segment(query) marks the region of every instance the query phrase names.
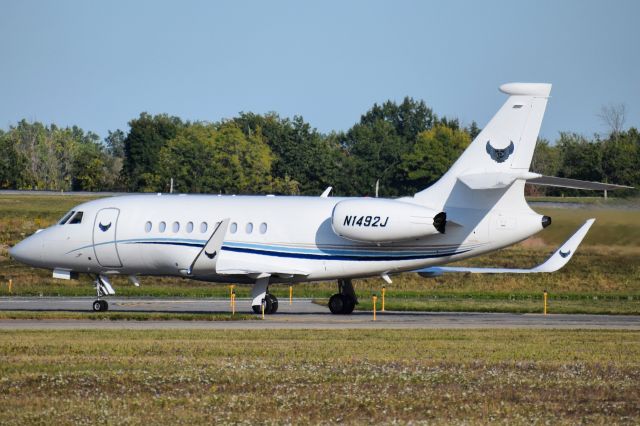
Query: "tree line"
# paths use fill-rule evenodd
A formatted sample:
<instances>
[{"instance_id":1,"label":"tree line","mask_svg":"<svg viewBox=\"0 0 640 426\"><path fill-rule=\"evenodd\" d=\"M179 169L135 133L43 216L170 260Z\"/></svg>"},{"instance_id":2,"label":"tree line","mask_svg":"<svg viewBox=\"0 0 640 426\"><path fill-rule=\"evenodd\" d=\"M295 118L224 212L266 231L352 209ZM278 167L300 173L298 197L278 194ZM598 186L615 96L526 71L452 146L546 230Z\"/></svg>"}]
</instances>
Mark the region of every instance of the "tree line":
<instances>
[{"instance_id":1,"label":"tree line","mask_svg":"<svg viewBox=\"0 0 640 426\"><path fill-rule=\"evenodd\" d=\"M407 97L401 103L390 101L374 105L347 131L320 133L300 116L284 118L275 113L259 114L243 112L231 119L214 122L192 122L164 114L152 115L144 113L130 121L128 131L112 130L102 141L95 133L76 127L61 127L23 120L0 132L0 188L66 191L104 191L167 192L173 179L175 192L229 194L291 194L318 195L328 186L333 186L336 195L373 195L377 180L381 196L391 197L412 194L435 182L453 163L480 131L475 122L463 128L458 120L438 116L423 102ZM636 128L622 129L618 122L608 135L589 138L573 133L561 133L555 143L539 139L531 170L547 175L640 186L640 134ZM557 194L566 190L548 189L549 193Z\"/></svg>"}]
</instances>

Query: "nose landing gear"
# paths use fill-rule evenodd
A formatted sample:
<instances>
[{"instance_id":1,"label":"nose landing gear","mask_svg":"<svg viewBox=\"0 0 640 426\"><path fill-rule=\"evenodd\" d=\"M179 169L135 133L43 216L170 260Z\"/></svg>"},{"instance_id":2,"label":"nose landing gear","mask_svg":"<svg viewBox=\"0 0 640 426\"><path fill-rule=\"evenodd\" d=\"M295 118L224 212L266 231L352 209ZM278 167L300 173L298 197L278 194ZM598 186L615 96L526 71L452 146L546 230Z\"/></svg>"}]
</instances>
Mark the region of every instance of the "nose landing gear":
<instances>
[{"instance_id":1,"label":"nose landing gear","mask_svg":"<svg viewBox=\"0 0 640 426\"><path fill-rule=\"evenodd\" d=\"M109 295L115 295L115 292L107 276L102 275L98 275L95 279L94 283L96 288L97 300L93 301L92 307L93 311L99 312L108 311L108 304L106 300L103 300L100 298Z\"/></svg>"},{"instance_id":2,"label":"nose landing gear","mask_svg":"<svg viewBox=\"0 0 640 426\"><path fill-rule=\"evenodd\" d=\"M106 300L104 300L98 299L100 300L95 300L93 303L93 311L97 311L95 312L102 311L107 311L108 309L108 304Z\"/></svg>"}]
</instances>

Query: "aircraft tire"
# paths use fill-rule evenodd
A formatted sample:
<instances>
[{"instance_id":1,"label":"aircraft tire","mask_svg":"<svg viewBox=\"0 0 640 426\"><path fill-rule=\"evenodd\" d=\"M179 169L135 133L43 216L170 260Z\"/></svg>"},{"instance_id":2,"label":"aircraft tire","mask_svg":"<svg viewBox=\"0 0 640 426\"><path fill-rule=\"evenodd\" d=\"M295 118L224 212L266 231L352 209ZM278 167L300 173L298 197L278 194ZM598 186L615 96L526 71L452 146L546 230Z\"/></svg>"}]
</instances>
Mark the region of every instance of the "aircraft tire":
<instances>
[{"instance_id":1,"label":"aircraft tire","mask_svg":"<svg viewBox=\"0 0 640 426\"><path fill-rule=\"evenodd\" d=\"M343 310L341 313L345 315L348 315L352 313L355 307L356 302L352 298L347 296L342 296L345 298L345 302Z\"/></svg>"},{"instance_id":2,"label":"aircraft tire","mask_svg":"<svg viewBox=\"0 0 640 426\"><path fill-rule=\"evenodd\" d=\"M347 299L341 294L334 294L329 300L328 306L332 314L344 314L345 304L348 303Z\"/></svg>"},{"instance_id":3,"label":"aircraft tire","mask_svg":"<svg viewBox=\"0 0 640 426\"><path fill-rule=\"evenodd\" d=\"M93 310L94 311L98 312L107 311L108 309L108 305L107 301L103 300L97 300L95 301L94 301L92 306Z\"/></svg>"},{"instance_id":4,"label":"aircraft tire","mask_svg":"<svg viewBox=\"0 0 640 426\"><path fill-rule=\"evenodd\" d=\"M268 314L274 314L277 312L278 308L278 300L275 296L271 294L267 294L267 298L270 300L271 304L271 306L269 312L265 312Z\"/></svg>"},{"instance_id":5,"label":"aircraft tire","mask_svg":"<svg viewBox=\"0 0 640 426\"><path fill-rule=\"evenodd\" d=\"M274 313L277 309L277 299L273 296L269 294L268 293L265 297L264 302L265 306L264 309L264 313L266 314L270 314ZM253 312L257 314L261 314L262 312L262 306L260 305L253 305L252 308ZM274 311L274 306L273 299L275 299L275 309Z\"/></svg>"}]
</instances>

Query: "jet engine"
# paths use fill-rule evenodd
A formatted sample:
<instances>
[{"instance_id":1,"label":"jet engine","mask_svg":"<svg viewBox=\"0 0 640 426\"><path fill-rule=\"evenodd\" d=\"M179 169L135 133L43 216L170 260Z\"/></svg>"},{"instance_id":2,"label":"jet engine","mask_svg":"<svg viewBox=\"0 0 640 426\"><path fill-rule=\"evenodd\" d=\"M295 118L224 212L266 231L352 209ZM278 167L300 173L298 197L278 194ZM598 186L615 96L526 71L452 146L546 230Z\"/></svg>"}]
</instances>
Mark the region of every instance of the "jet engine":
<instances>
[{"instance_id":1,"label":"jet engine","mask_svg":"<svg viewBox=\"0 0 640 426\"><path fill-rule=\"evenodd\" d=\"M337 235L355 241L375 243L395 242L420 238L445 232L446 214L417 205L395 200L362 198L347 200L339 202L335 205L332 215L332 228Z\"/></svg>"}]
</instances>

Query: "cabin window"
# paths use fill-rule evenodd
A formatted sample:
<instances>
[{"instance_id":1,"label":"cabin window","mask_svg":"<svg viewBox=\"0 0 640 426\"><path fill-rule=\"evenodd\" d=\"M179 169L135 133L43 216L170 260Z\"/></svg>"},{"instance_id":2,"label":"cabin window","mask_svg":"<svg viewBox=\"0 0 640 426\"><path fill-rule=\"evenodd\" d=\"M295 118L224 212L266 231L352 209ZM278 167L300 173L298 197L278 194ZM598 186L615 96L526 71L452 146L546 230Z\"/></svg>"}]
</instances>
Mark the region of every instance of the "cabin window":
<instances>
[{"instance_id":1,"label":"cabin window","mask_svg":"<svg viewBox=\"0 0 640 426\"><path fill-rule=\"evenodd\" d=\"M194 227L193 221L192 223L191 221L187 223L186 228L187 233L191 233L193 231Z\"/></svg>"},{"instance_id":2,"label":"cabin window","mask_svg":"<svg viewBox=\"0 0 640 426\"><path fill-rule=\"evenodd\" d=\"M233 222L230 226L230 231L233 235L234 234L237 232L237 223Z\"/></svg>"},{"instance_id":3,"label":"cabin window","mask_svg":"<svg viewBox=\"0 0 640 426\"><path fill-rule=\"evenodd\" d=\"M165 231L166 227L166 223L163 221L162 220L159 224L159 232L161 232L161 233Z\"/></svg>"},{"instance_id":4,"label":"cabin window","mask_svg":"<svg viewBox=\"0 0 640 426\"><path fill-rule=\"evenodd\" d=\"M246 228L245 229L247 234L251 234L253 230L253 223L250 222L246 224Z\"/></svg>"},{"instance_id":5,"label":"cabin window","mask_svg":"<svg viewBox=\"0 0 640 426\"><path fill-rule=\"evenodd\" d=\"M267 224L263 222L262 224L261 222L260 228L260 232L261 234L265 234L267 230Z\"/></svg>"},{"instance_id":6,"label":"cabin window","mask_svg":"<svg viewBox=\"0 0 640 426\"><path fill-rule=\"evenodd\" d=\"M83 216L83 212L82 211L78 211L69 221L68 224L80 224L82 221Z\"/></svg>"},{"instance_id":7,"label":"cabin window","mask_svg":"<svg viewBox=\"0 0 640 426\"><path fill-rule=\"evenodd\" d=\"M200 231L201 233L205 233L206 232L208 228L208 224L206 222L202 222L200 225Z\"/></svg>"},{"instance_id":8,"label":"cabin window","mask_svg":"<svg viewBox=\"0 0 640 426\"><path fill-rule=\"evenodd\" d=\"M172 228L173 232L176 233L179 231L180 227L179 221L178 223L177 221L173 223Z\"/></svg>"},{"instance_id":9,"label":"cabin window","mask_svg":"<svg viewBox=\"0 0 640 426\"><path fill-rule=\"evenodd\" d=\"M145 232L149 233L152 229L152 223L149 221L147 221L145 225Z\"/></svg>"},{"instance_id":10,"label":"cabin window","mask_svg":"<svg viewBox=\"0 0 640 426\"><path fill-rule=\"evenodd\" d=\"M64 225L75 212L75 211L72 210L63 216L63 217L59 222L60 225Z\"/></svg>"}]
</instances>

